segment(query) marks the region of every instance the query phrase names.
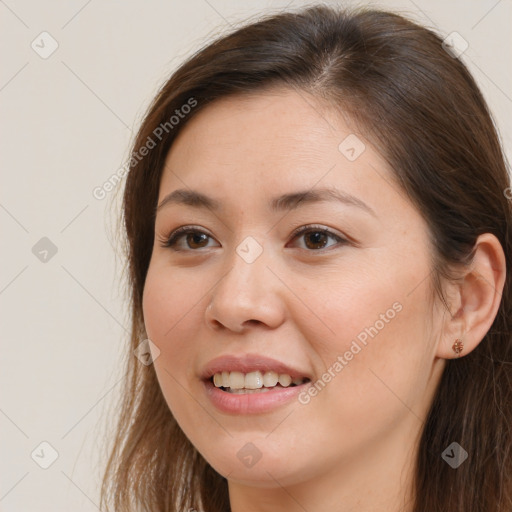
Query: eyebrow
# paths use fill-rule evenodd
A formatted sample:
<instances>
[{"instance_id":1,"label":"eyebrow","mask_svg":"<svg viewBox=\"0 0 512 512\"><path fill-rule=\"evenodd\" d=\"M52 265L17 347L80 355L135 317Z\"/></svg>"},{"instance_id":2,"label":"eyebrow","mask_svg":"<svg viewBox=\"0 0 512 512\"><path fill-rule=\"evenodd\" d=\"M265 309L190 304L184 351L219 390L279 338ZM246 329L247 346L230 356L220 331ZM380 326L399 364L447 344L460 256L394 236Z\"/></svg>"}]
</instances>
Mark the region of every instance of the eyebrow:
<instances>
[{"instance_id":1,"label":"eyebrow","mask_svg":"<svg viewBox=\"0 0 512 512\"><path fill-rule=\"evenodd\" d=\"M319 188L317 189L307 190L284 194L270 200L269 205L271 211L277 212L296 209L303 205L321 202L331 201L340 202L346 205L357 207L376 217L375 211L360 199L350 194L338 190L334 188ZM196 208L205 208L214 211L218 211L223 209L221 202L204 194L197 191L184 189L177 189L164 197L156 209L157 212L167 205L174 204L184 205Z\"/></svg>"}]
</instances>

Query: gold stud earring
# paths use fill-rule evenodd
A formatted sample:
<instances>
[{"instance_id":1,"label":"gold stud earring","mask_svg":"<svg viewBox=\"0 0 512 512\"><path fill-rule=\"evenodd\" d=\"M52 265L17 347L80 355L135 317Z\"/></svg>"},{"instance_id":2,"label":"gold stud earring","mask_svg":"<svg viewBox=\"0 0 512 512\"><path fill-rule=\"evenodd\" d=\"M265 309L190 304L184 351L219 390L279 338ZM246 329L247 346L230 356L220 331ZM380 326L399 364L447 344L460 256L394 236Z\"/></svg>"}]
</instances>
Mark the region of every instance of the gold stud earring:
<instances>
[{"instance_id":1,"label":"gold stud earring","mask_svg":"<svg viewBox=\"0 0 512 512\"><path fill-rule=\"evenodd\" d=\"M452 347L452 348L456 355L457 353L457 357L460 357L460 353L462 352L464 347L463 343L461 339L456 339Z\"/></svg>"}]
</instances>

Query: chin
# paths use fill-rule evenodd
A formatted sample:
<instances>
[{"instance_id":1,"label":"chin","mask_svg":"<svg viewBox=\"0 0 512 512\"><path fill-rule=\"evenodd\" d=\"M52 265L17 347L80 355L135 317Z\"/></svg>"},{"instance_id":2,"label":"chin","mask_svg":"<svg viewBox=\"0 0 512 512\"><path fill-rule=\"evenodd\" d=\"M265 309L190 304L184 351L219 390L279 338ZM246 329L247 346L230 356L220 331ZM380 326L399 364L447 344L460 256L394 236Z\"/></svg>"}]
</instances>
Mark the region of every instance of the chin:
<instances>
[{"instance_id":1,"label":"chin","mask_svg":"<svg viewBox=\"0 0 512 512\"><path fill-rule=\"evenodd\" d=\"M252 459L247 455L244 462L244 456L241 455L242 461L236 454L235 457L217 454L213 455L207 459L208 463L212 466L215 471L228 480L235 483L254 487L269 488L274 488L283 485L292 485L300 483L306 478L307 471L305 467L295 467L290 465L290 461L283 455L274 452L271 457L266 457L262 454L258 460ZM247 449L248 454L251 449Z\"/></svg>"}]
</instances>

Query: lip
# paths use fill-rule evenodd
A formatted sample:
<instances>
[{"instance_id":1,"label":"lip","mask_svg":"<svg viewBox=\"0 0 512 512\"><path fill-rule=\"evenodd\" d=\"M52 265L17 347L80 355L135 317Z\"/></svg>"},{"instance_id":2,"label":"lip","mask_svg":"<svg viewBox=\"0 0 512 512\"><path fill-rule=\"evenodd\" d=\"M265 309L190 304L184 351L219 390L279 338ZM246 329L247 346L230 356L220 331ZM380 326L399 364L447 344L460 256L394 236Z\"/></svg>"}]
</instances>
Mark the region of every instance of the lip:
<instances>
[{"instance_id":1,"label":"lip","mask_svg":"<svg viewBox=\"0 0 512 512\"><path fill-rule=\"evenodd\" d=\"M259 414L271 411L279 407L296 400L298 395L311 385L311 380L300 385L284 388L277 387L265 392L244 394L232 394L215 387L211 380L204 380L203 383L206 394L215 407L223 413L238 415Z\"/></svg>"},{"instance_id":2,"label":"lip","mask_svg":"<svg viewBox=\"0 0 512 512\"><path fill-rule=\"evenodd\" d=\"M239 356L235 355L226 355L218 357L209 362L203 369L200 376L204 380L208 380L216 373L224 371L237 371L243 373L247 373L260 370L263 373L267 371L274 371L279 374L287 374L293 378L303 377L312 380L310 373L293 368L282 362L265 356L254 354L244 354Z\"/></svg>"},{"instance_id":3,"label":"lip","mask_svg":"<svg viewBox=\"0 0 512 512\"><path fill-rule=\"evenodd\" d=\"M235 355L225 355L214 359L207 364L201 373L205 393L216 408L225 413L236 414L255 414L267 412L284 405L290 402L308 386L311 385L312 377L309 373L290 366L280 361L257 354L244 354L239 356ZM277 387L264 392L241 394L232 394L215 387L211 379L214 374L223 371L238 371L242 373L247 373L258 370L263 373L267 371L274 371L279 374L287 374L294 378L301 377L310 379L302 384L285 388Z\"/></svg>"}]
</instances>

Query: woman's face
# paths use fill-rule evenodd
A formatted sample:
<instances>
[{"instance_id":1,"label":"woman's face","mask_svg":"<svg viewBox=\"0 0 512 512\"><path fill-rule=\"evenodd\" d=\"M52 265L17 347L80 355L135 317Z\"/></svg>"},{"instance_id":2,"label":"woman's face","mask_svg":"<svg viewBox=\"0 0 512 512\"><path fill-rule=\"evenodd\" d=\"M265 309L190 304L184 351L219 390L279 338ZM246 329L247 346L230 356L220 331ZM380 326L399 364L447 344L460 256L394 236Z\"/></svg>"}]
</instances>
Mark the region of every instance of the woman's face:
<instances>
[{"instance_id":1,"label":"woman's face","mask_svg":"<svg viewBox=\"0 0 512 512\"><path fill-rule=\"evenodd\" d=\"M285 89L244 97L233 97L214 102L190 121L177 138L167 158L160 185L154 247L144 289L143 308L147 335L160 352L153 363L166 401L184 433L216 471L235 484L274 487L298 484L324 477L353 479L355 467L365 468L366 476L383 474L399 474L415 443L445 361L436 358L436 326L431 324L429 247L426 223L392 179L391 170L362 135L355 135L338 114L321 107L312 96ZM169 247L164 246L171 233L183 225L193 233L180 234ZM192 194L208 196L209 206ZM289 194L306 193L300 202Z\"/></svg>"}]
</instances>

